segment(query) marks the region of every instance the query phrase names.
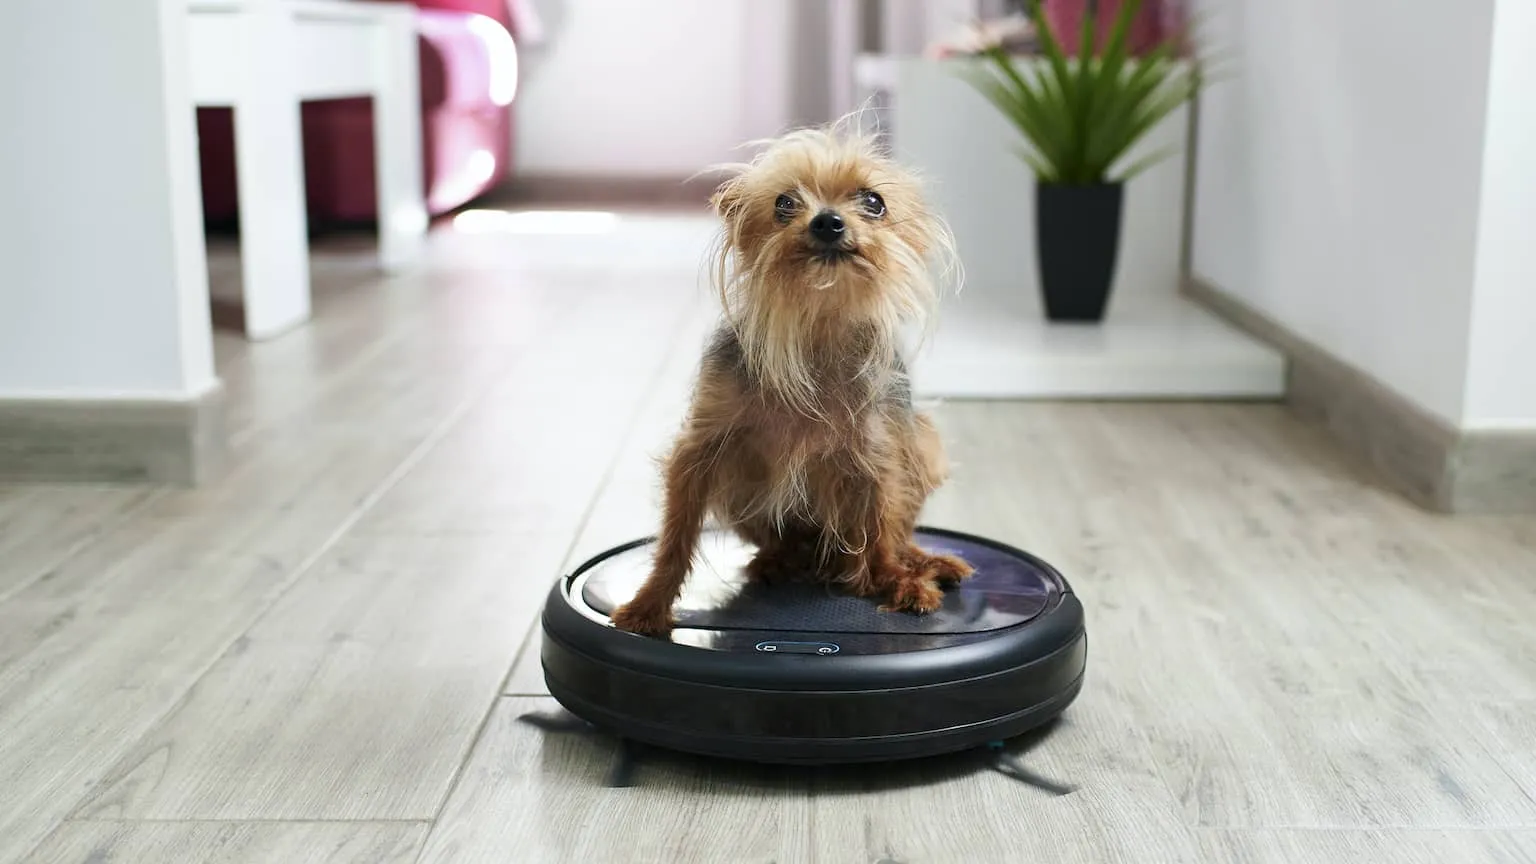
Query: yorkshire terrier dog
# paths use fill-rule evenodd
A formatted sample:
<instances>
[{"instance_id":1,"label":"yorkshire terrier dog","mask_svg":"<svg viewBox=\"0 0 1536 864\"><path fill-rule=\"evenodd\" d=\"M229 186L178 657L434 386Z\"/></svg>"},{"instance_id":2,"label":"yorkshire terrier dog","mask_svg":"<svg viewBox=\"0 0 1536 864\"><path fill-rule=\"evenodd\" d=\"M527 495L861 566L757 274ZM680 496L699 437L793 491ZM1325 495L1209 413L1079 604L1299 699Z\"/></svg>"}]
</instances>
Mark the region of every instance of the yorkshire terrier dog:
<instances>
[{"instance_id":1,"label":"yorkshire terrier dog","mask_svg":"<svg viewBox=\"0 0 1536 864\"><path fill-rule=\"evenodd\" d=\"M912 542L919 511L948 474L941 443L931 419L914 408L900 339L908 324L929 325L939 296L932 265L953 263L953 241L947 227L924 203L919 182L867 139L838 125L792 132L771 142L750 164L736 165L710 201L724 227L713 270L725 314L701 361L684 426L663 462L663 518L650 575L631 600L611 617L618 629L662 637L675 625L672 610L692 566L704 522L710 516L756 548L747 576L762 581L817 579L840 583L855 595L882 599L882 611L933 612L943 603L942 586L964 580L973 569L957 557L929 554Z\"/></svg>"}]
</instances>

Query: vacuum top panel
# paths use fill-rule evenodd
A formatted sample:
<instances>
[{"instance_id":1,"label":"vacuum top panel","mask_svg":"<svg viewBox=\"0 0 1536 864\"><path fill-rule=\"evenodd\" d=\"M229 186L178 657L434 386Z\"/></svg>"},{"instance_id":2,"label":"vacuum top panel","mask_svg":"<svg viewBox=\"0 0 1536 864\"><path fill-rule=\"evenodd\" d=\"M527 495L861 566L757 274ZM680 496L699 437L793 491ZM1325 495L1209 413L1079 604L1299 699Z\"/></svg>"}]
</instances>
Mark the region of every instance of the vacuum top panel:
<instances>
[{"instance_id":1,"label":"vacuum top panel","mask_svg":"<svg viewBox=\"0 0 1536 864\"><path fill-rule=\"evenodd\" d=\"M958 587L948 589L942 609L928 615L880 612L880 600L848 596L835 586L814 582L767 585L746 580L745 569L755 550L726 531L706 531L684 592L674 611L680 628L720 631L817 631L826 633L923 634L981 633L1023 624L1041 614L1064 589L1058 575L1039 562L973 539L920 529L915 541L927 551L957 555L974 566L976 573ZM589 563L576 576L581 602L604 617L632 597L649 573L654 545L648 542L619 549Z\"/></svg>"}]
</instances>

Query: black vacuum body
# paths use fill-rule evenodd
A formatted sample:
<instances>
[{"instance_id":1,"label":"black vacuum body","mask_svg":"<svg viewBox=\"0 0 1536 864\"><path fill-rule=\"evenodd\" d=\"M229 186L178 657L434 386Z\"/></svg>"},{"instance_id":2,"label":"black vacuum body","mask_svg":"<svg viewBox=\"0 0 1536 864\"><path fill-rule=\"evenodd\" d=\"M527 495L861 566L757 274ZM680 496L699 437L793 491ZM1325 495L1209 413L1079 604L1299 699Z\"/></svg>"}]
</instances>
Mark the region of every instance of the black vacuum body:
<instances>
[{"instance_id":1,"label":"black vacuum body","mask_svg":"<svg viewBox=\"0 0 1536 864\"><path fill-rule=\"evenodd\" d=\"M1087 662L1084 610L1063 576L1049 565L1021 550L975 536L925 528L914 539L927 550L958 555L976 568L973 577L947 590L942 609L927 615L879 611L878 600L852 597L825 583L765 584L747 581L743 571L754 550L726 532L708 531L676 612L678 626L666 641L614 629L607 616L636 592L650 570L652 540L642 540L602 553L555 583L543 612L542 665L551 696L578 717L629 739L686 752L768 763L850 763L914 758L973 748L1020 735L1058 716L1079 694Z\"/></svg>"}]
</instances>

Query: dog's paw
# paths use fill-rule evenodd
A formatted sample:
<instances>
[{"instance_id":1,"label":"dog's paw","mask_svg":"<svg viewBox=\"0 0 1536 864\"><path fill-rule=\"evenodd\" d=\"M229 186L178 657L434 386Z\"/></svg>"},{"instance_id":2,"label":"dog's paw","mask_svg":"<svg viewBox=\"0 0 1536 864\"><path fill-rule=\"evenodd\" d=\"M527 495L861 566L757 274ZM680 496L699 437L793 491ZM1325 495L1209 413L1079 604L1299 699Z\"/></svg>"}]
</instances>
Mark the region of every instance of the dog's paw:
<instances>
[{"instance_id":1,"label":"dog's paw","mask_svg":"<svg viewBox=\"0 0 1536 864\"><path fill-rule=\"evenodd\" d=\"M942 586L951 586L961 582L974 574L974 568L959 557L943 554L931 554L916 545L911 545L903 553L902 562L909 570L920 578L934 581Z\"/></svg>"},{"instance_id":2,"label":"dog's paw","mask_svg":"<svg viewBox=\"0 0 1536 864\"><path fill-rule=\"evenodd\" d=\"M944 593L935 582L927 579L909 578L897 583L888 596L888 602L880 607L881 612L911 612L921 614L931 613L939 609L943 603Z\"/></svg>"},{"instance_id":3,"label":"dog's paw","mask_svg":"<svg viewBox=\"0 0 1536 864\"><path fill-rule=\"evenodd\" d=\"M616 608L610 617L616 628L640 635L661 638L669 635L675 623L669 607L653 607L632 602Z\"/></svg>"},{"instance_id":4,"label":"dog's paw","mask_svg":"<svg viewBox=\"0 0 1536 864\"><path fill-rule=\"evenodd\" d=\"M941 585L955 585L968 578L974 574L974 568L963 560L955 556L947 555L933 555L927 557L922 569L923 575L934 580Z\"/></svg>"}]
</instances>

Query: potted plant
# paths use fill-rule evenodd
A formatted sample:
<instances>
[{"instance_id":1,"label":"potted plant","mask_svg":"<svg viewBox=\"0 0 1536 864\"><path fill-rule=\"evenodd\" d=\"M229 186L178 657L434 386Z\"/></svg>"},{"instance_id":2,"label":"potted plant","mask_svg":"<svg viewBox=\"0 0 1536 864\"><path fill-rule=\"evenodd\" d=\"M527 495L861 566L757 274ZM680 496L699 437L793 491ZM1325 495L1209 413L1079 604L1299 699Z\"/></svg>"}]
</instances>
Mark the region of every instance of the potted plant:
<instances>
[{"instance_id":1,"label":"potted plant","mask_svg":"<svg viewBox=\"0 0 1536 864\"><path fill-rule=\"evenodd\" d=\"M1053 321L1101 321L1111 290L1119 248L1125 182L1170 154L1166 149L1122 165L1134 145L1198 91L1203 77L1200 64L1184 58L1182 39L1164 38L1139 57L1129 48L1127 36L1142 0L1123 0L1106 39L1098 32L1097 14L1083 14L1076 57L1070 57L1048 23L1039 0L1025 0L1040 54L1031 71L1021 72L1010 54L997 44L982 48L979 65L969 70L968 81L1000 111L1025 139L1018 153L1035 174L1037 259L1046 314Z\"/></svg>"}]
</instances>

